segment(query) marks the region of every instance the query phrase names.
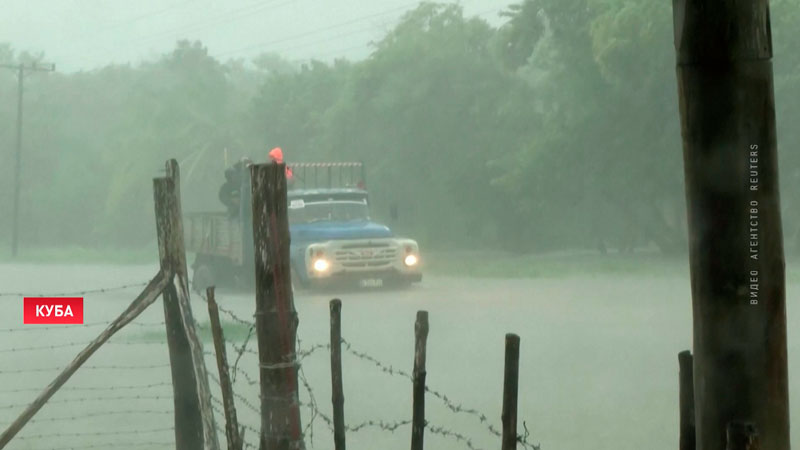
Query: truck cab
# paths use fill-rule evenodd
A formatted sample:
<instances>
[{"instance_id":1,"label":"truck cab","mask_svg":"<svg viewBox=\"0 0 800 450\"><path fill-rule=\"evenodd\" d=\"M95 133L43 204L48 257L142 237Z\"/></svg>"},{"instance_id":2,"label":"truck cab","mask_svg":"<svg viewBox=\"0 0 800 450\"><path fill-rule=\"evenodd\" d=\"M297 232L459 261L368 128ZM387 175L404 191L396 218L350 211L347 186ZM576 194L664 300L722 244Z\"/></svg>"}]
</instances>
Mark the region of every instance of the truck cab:
<instances>
[{"instance_id":1,"label":"truck cab","mask_svg":"<svg viewBox=\"0 0 800 450\"><path fill-rule=\"evenodd\" d=\"M421 281L422 276L419 266L419 248L415 240L398 237L387 227L371 220L369 213L368 191L358 188L324 188L320 189L294 189L288 191L288 206L290 227L293 280L296 286L304 287L356 283L362 287L380 287L386 285L405 285Z\"/></svg>"}]
</instances>

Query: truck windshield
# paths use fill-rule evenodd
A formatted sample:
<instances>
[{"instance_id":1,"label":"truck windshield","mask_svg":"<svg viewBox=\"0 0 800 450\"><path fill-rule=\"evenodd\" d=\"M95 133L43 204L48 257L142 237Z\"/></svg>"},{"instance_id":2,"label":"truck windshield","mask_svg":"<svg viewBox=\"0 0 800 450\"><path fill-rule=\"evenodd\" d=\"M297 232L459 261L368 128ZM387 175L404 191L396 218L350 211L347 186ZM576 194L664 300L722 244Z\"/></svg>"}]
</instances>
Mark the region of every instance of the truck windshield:
<instances>
[{"instance_id":1,"label":"truck windshield","mask_svg":"<svg viewBox=\"0 0 800 450\"><path fill-rule=\"evenodd\" d=\"M303 203L302 206L290 206L289 211L289 219L290 223L295 224L310 223L324 221L363 221L369 219L367 204L363 202L351 201L325 201L321 202Z\"/></svg>"}]
</instances>

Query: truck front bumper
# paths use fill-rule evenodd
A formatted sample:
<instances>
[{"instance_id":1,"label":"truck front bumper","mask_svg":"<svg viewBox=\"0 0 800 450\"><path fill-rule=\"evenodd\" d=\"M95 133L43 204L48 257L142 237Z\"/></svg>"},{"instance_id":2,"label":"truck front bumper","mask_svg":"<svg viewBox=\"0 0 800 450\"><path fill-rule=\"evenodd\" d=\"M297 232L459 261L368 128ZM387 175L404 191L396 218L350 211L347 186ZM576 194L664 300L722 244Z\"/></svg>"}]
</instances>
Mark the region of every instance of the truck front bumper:
<instances>
[{"instance_id":1,"label":"truck front bumper","mask_svg":"<svg viewBox=\"0 0 800 450\"><path fill-rule=\"evenodd\" d=\"M417 282L421 282L422 278L422 272L403 272L393 269L379 271L339 272L333 272L324 277L310 277L309 282L310 286L315 287L382 287L403 286Z\"/></svg>"}]
</instances>

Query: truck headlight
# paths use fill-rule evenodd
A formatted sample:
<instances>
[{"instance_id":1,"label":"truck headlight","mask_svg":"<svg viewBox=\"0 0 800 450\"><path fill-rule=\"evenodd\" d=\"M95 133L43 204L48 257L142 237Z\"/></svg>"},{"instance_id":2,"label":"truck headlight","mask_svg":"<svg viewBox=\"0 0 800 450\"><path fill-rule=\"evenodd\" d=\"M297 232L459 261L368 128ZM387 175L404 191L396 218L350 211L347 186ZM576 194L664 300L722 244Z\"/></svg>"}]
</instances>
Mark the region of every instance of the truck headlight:
<instances>
[{"instance_id":1,"label":"truck headlight","mask_svg":"<svg viewBox=\"0 0 800 450\"><path fill-rule=\"evenodd\" d=\"M404 260L404 264L409 267L414 266L418 263L418 259L416 255L412 254L409 254L405 256Z\"/></svg>"},{"instance_id":2,"label":"truck headlight","mask_svg":"<svg viewBox=\"0 0 800 450\"><path fill-rule=\"evenodd\" d=\"M313 267L316 272L323 272L327 271L330 267L330 264L326 259L322 258L321 258L314 260Z\"/></svg>"}]
</instances>

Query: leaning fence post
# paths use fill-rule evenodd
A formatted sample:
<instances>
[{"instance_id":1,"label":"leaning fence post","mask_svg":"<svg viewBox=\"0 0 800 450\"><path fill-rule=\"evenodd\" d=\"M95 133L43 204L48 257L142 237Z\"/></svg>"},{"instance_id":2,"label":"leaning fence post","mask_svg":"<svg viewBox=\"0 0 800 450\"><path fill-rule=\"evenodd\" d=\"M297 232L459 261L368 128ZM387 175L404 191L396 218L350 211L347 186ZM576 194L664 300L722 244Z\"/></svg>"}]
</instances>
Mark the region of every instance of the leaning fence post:
<instances>
[{"instance_id":1,"label":"leaning fence post","mask_svg":"<svg viewBox=\"0 0 800 450\"><path fill-rule=\"evenodd\" d=\"M693 358L691 352L687 350L679 353L678 357L679 361L679 425L680 429L679 446L679 450L695 450L696 446L693 375Z\"/></svg>"},{"instance_id":2,"label":"leaning fence post","mask_svg":"<svg viewBox=\"0 0 800 450\"><path fill-rule=\"evenodd\" d=\"M334 440L335 450L345 450L344 396L343 391L342 366L341 353L341 308L342 304L340 299L334 299L330 301L330 346L331 368L334 435Z\"/></svg>"},{"instance_id":3,"label":"leaning fence post","mask_svg":"<svg viewBox=\"0 0 800 450\"><path fill-rule=\"evenodd\" d=\"M520 339L518 335L510 333L506 334L505 351L505 365L503 398L502 413L501 417L503 426L502 441L502 450L515 450L517 446L518 435L517 434L517 413Z\"/></svg>"},{"instance_id":4,"label":"leaning fence post","mask_svg":"<svg viewBox=\"0 0 800 450\"><path fill-rule=\"evenodd\" d=\"M425 416L425 407L426 347L429 328L427 311L418 311L415 324L415 350L413 374L412 438L411 439L411 450L423 450L423 445L424 429L426 425Z\"/></svg>"},{"instance_id":5,"label":"leaning fence post","mask_svg":"<svg viewBox=\"0 0 800 450\"><path fill-rule=\"evenodd\" d=\"M219 311L218 306L215 300L215 288L212 286L206 289L209 315L212 334L219 377L221 391L226 422L226 437L229 450L241 450L243 447L243 442L239 433L239 429L227 359L224 335L219 316Z\"/></svg>"},{"instance_id":6,"label":"leaning fence post","mask_svg":"<svg viewBox=\"0 0 800 450\"><path fill-rule=\"evenodd\" d=\"M761 450L758 433L754 424L750 422L730 422L727 424L726 435L727 441L726 450Z\"/></svg>"},{"instance_id":7,"label":"leaning fence post","mask_svg":"<svg viewBox=\"0 0 800 450\"><path fill-rule=\"evenodd\" d=\"M290 246L287 210L287 189L284 164L270 163L250 166L252 185L252 212L255 266L256 304L255 320L257 333L260 368L261 403L261 450L301 450L305 448L301 429L298 390L298 364L295 346L298 321L291 288L289 250Z\"/></svg>"},{"instance_id":8,"label":"leaning fence post","mask_svg":"<svg viewBox=\"0 0 800 450\"><path fill-rule=\"evenodd\" d=\"M210 398L210 392L202 347L195 328L190 303L180 199L180 181L178 163L173 159L166 162L167 176L153 179L157 232L161 269L175 274L163 293L164 311L173 384L176 449L204 449L215 450L219 449Z\"/></svg>"}]
</instances>

